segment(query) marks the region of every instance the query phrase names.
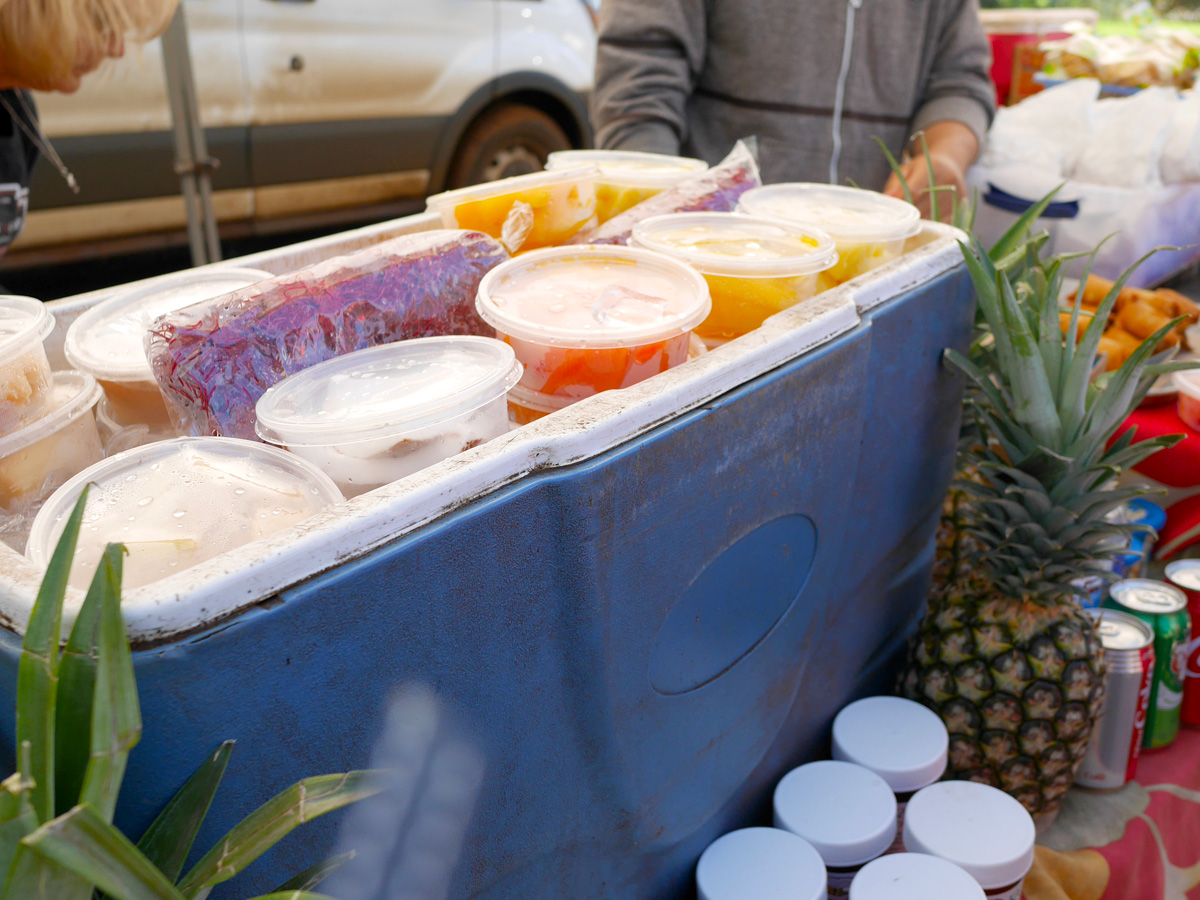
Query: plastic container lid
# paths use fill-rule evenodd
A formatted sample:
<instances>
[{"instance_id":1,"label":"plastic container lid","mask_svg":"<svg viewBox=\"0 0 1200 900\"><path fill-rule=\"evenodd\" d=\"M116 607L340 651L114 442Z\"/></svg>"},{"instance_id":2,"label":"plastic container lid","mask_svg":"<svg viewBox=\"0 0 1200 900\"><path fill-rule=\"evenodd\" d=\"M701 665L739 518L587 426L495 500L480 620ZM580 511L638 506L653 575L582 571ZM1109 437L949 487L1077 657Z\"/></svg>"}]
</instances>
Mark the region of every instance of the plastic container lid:
<instances>
[{"instance_id":1,"label":"plastic container lid","mask_svg":"<svg viewBox=\"0 0 1200 900\"><path fill-rule=\"evenodd\" d=\"M938 856L963 868L986 890L1002 888L1021 881L1033 863L1036 831L1032 817L1019 802L999 789L972 782L952 781L936 783L919 791L907 805L903 835L906 851Z\"/></svg>"},{"instance_id":2,"label":"plastic container lid","mask_svg":"<svg viewBox=\"0 0 1200 900\"><path fill-rule=\"evenodd\" d=\"M274 277L270 272L246 268L217 268L175 273L104 301L82 314L68 329L64 344L65 355L73 365L102 379L114 381L153 381L153 375L144 347L145 336L152 323L159 317L202 301L225 294Z\"/></svg>"},{"instance_id":3,"label":"plastic container lid","mask_svg":"<svg viewBox=\"0 0 1200 900\"><path fill-rule=\"evenodd\" d=\"M559 247L530 252L493 268L481 281L476 304L480 316L501 333L540 344L584 348L625 347L664 339L693 330L711 312L708 284L697 270L679 261L646 250L607 245Z\"/></svg>"},{"instance_id":4,"label":"plastic container lid","mask_svg":"<svg viewBox=\"0 0 1200 900\"><path fill-rule=\"evenodd\" d=\"M579 398L551 395L516 384L509 391L509 401L515 405L536 412L548 414L558 411L579 401Z\"/></svg>"},{"instance_id":5,"label":"plastic container lid","mask_svg":"<svg viewBox=\"0 0 1200 900\"><path fill-rule=\"evenodd\" d=\"M784 220L826 231L837 242L884 242L905 239L919 233L921 226L919 209L905 201L861 189L839 186L798 183L783 183L754 188L742 195L737 208L738 213Z\"/></svg>"},{"instance_id":6,"label":"plastic container lid","mask_svg":"<svg viewBox=\"0 0 1200 900\"><path fill-rule=\"evenodd\" d=\"M103 393L92 375L71 371L53 372L54 383L50 401L50 411L35 421L7 435L0 435L0 459L5 458L61 430L94 407Z\"/></svg>"},{"instance_id":7,"label":"plastic container lid","mask_svg":"<svg viewBox=\"0 0 1200 900\"><path fill-rule=\"evenodd\" d=\"M667 188L688 177L707 170L709 166L705 161L693 158L634 151L600 150L568 150L549 153L545 167L546 171L556 171L577 166L595 166L599 171L599 177L607 183L650 188Z\"/></svg>"},{"instance_id":8,"label":"plastic container lid","mask_svg":"<svg viewBox=\"0 0 1200 900\"><path fill-rule=\"evenodd\" d=\"M1147 614L1170 614L1185 609L1187 605L1186 595L1176 587L1162 582L1149 579L1128 579L1112 584L1109 590L1110 599L1128 609Z\"/></svg>"},{"instance_id":9,"label":"plastic container lid","mask_svg":"<svg viewBox=\"0 0 1200 900\"><path fill-rule=\"evenodd\" d=\"M1179 392L1188 395L1191 399L1200 400L1200 371L1192 370L1187 371L1176 372L1172 375L1175 386Z\"/></svg>"},{"instance_id":10,"label":"plastic container lid","mask_svg":"<svg viewBox=\"0 0 1200 900\"><path fill-rule=\"evenodd\" d=\"M825 900L828 891L827 872L819 854L808 842L793 834L778 829L757 827L733 831L714 841L702 854L697 865L696 878L699 900Z\"/></svg>"},{"instance_id":11,"label":"plastic container lid","mask_svg":"<svg viewBox=\"0 0 1200 900\"><path fill-rule=\"evenodd\" d=\"M815 847L827 866L837 868L856 866L880 856L896 839L897 805L892 788L879 776L864 767L841 761L819 761L800 766L784 776L774 791L774 817L776 826L801 836Z\"/></svg>"},{"instance_id":12,"label":"plastic container lid","mask_svg":"<svg viewBox=\"0 0 1200 900\"><path fill-rule=\"evenodd\" d=\"M1187 559L1170 562L1165 569L1165 576L1175 585L1185 590L1192 591L1200 591L1200 559Z\"/></svg>"},{"instance_id":13,"label":"plastic container lid","mask_svg":"<svg viewBox=\"0 0 1200 900\"><path fill-rule=\"evenodd\" d=\"M336 485L314 465L295 455L261 443L230 438L183 437L144 445L105 459L74 476L51 495L33 522L25 554L36 564L45 567L66 520L85 484L92 483L70 583L83 588L90 580L104 545L112 540L126 543L130 551L125 563L125 585L130 588L152 582L302 520L343 499Z\"/></svg>"},{"instance_id":14,"label":"plastic container lid","mask_svg":"<svg viewBox=\"0 0 1200 900\"><path fill-rule=\"evenodd\" d=\"M895 793L904 793L914 791L933 783L943 775L947 765L949 740L946 726L938 715L919 703L899 697L880 696L866 698L850 704L840 711L833 723L833 758L863 766L883 778Z\"/></svg>"},{"instance_id":15,"label":"plastic container lid","mask_svg":"<svg viewBox=\"0 0 1200 900\"><path fill-rule=\"evenodd\" d=\"M1118 610L1094 608L1084 611L1096 620L1096 630L1101 639L1103 647L1107 650L1140 650L1152 644L1155 636L1153 631L1144 621Z\"/></svg>"},{"instance_id":16,"label":"plastic container lid","mask_svg":"<svg viewBox=\"0 0 1200 900\"><path fill-rule=\"evenodd\" d=\"M510 346L492 338L463 336L441 336L402 341L349 353L305 369L272 386L258 399L256 431L262 439L281 444L345 443L401 433L461 416L500 398L520 379L523 369Z\"/></svg>"},{"instance_id":17,"label":"plastic container lid","mask_svg":"<svg viewBox=\"0 0 1200 900\"><path fill-rule=\"evenodd\" d=\"M429 209L439 211L448 207L456 207L460 204L570 182L594 180L600 171L594 166L576 166L509 177L440 193L428 197L426 202Z\"/></svg>"},{"instance_id":18,"label":"plastic container lid","mask_svg":"<svg viewBox=\"0 0 1200 900\"><path fill-rule=\"evenodd\" d=\"M738 276L794 276L818 273L833 267L838 258L833 238L818 229L795 225L778 220L726 213L682 213L654 217L638 223L633 229L631 245L681 259L706 274Z\"/></svg>"},{"instance_id":19,"label":"plastic container lid","mask_svg":"<svg viewBox=\"0 0 1200 900\"><path fill-rule=\"evenodd\" d=\"M943 859L924 854L898 853L882 857L867 864L855 875L849 890L849 900L985 900L985 891L974 878L960 867Z\"/></svg>"},{"instance_id":20,"label":"plastic container lid","mask_svg":"<svg viewBox=\"0 0 1200 900\"><path fill-rule=\"evenodd\" d=\"M53 329L55 319L41 301L29 297L8 295L0 297L0 366L27 353L35 342L43 342Z\"/></svg>"}]
</instances>

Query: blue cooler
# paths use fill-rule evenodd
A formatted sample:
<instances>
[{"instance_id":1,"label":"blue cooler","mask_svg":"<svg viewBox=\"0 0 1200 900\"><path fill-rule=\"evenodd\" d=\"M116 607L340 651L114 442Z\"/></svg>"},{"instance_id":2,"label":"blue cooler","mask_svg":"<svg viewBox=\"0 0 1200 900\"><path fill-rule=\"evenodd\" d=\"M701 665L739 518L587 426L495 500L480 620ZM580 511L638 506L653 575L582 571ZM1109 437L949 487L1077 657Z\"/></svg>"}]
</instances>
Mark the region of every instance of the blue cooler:
<instances>
[{"instance_id":1,"label":"blue cooler","mask_svg":"<svg viewBox=\"0 0 1200 900\"><path fill-rule=\"evenodd\" d=\"M903 644L924 607L941 502L953 470L963 381L942 364L943 348L967 346L973 317L972 291L952 229L929 225L908 256L772 318L759 330L633 388L602 394L237 551L125 596L146 732L129 762L117 823L137 836L220 740L238 740L225 782L195 847L201 853L257 805L303 776L367 766L389 696L404 683L428 684L474 736L486 758L486 773L450 894L453 899L690 897L695 861L708 843L733 827L769 821L770 790L785 770L827 751L828 726L839 707L866 693L890 690ZM331 815L295 833L238 879L212 893L214 900L263 892L333 851L341 816ZM40 573L14 554L0 554L0 610L10 622L26 618ZM19 636L0 633L0 701L12 708ZM267 270L342 249L337 242L238 260ZM55 309L65 321L94 299L83 297ZM12 754L12 717L0 717L5 750ZM388 226L416 230L437 221L418 217Z\"/></svg>"}]
</instances>

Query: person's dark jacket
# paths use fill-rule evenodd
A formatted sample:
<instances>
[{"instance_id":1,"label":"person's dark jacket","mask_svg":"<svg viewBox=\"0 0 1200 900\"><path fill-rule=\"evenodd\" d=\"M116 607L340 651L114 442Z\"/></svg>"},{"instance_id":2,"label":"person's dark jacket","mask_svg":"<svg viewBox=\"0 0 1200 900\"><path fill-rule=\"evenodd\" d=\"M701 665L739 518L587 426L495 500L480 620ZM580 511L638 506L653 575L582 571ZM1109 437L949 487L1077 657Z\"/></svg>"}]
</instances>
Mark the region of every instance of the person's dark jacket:
<instances>
[{"instance_id":1,"label":"person's dark jacket","mask_svg":"<svg viewBox=\"0 0 1200 900\"><path fill-rule=\"evenodd\" d=\"M36 133L37 127L35 107L29 93L8 90L0 92L4 102L0 104L0 256L21 231L28 208L29 187L38 152L34 143L14 119L10 109L20 116L29 130Z\"/></svg>"},{"instance_id":2,"label":"person's dark jacket","mask_svg":"<svg viewBox=\"0 0 1200 900\"><path fill-rule=\"evenodd\" d=\"M977 0L607 0L602 4L593 111L598 146L696 156L715 164L738 138L756 135L765 181L853 182L867 188L880 189L891 170L872 137L880 137L897 156L915 132L939 120L962 121L983 141L995 109L994 90L989 78L990 50L979 19ZM835 131L840 134L841 149L835 148Z\"/></svg>"}]
</instances>

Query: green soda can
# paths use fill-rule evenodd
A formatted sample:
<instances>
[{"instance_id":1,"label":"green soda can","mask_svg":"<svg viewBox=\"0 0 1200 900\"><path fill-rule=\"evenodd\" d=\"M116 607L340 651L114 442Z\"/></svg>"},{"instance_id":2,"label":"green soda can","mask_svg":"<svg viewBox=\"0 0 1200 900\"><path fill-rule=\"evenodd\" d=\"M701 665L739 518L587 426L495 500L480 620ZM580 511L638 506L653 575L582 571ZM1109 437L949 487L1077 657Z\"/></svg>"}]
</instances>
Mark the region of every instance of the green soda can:
<instances>
[{"instance_id":1,"label":"green soda can","mask_svg":"<svg viewBox=\"0 0 1200 900\"><path fill-rule=\"evenodd\" d=\"M1192 624L1187 609L1187 599L1183 592L1166 583L1147 579L1130 579L1113 583L1105 606L1131 614L1149 625L1154 633L1155 667L1148 707L1143 744L1147 748L1160 748L1169 745L1178 734L1186 657Z\"/></svg>"}]
</instances>

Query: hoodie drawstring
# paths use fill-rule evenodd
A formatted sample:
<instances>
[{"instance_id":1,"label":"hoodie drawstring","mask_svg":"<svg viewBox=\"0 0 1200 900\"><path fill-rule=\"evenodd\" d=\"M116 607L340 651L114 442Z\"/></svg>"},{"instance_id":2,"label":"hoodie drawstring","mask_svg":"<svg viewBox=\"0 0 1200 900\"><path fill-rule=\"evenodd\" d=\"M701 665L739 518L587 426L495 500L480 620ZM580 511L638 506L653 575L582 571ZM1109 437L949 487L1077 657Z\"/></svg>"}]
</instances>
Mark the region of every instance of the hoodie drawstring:
<instances>
[{"instance_id":1,"label":"hoodie drawstring","mask_svg":"<svg viewBox=\"0 0 1200 900\"><path fill-rule=\"evenodd\" d=\"M829 172L829 184L837 184L842 146L841 128L844 104L845 87L849 72L853 45L856 11L862 6L863 0L848 0L847 9L847 19L841 65L837 81L832 128L832 149Z\"/></svg>"}]
</instances>

